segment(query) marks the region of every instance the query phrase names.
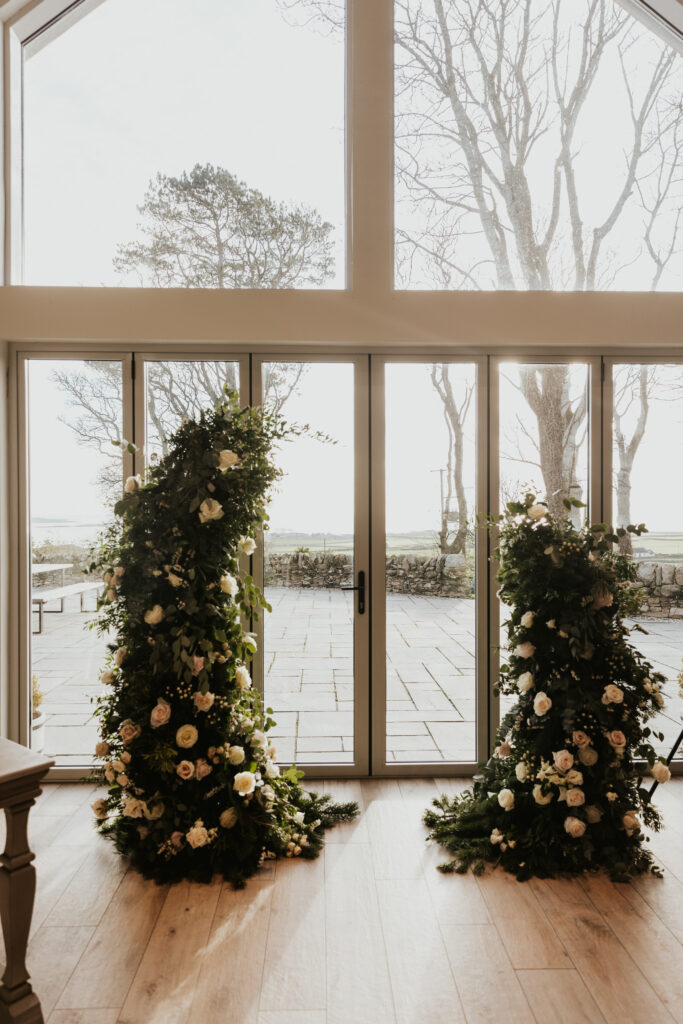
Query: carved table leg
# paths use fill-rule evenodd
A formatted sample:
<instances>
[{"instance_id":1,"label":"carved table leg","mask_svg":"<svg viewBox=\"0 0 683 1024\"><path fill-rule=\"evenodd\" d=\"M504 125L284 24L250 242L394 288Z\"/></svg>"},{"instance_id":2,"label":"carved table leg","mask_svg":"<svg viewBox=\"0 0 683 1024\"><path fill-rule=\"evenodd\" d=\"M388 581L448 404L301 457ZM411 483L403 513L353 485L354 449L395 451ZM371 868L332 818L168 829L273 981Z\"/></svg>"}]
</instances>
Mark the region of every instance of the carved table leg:
<instances>
[{"instance_id":1,"label":"carved table leg","mask_svg":"<svg viewBox=\"0 0 683 1024\"><path fill-rule=\"evenodd\" d=\"M0 989L0 1022L16 1024L43 1024L43 1017L38 998L32 990L26 965L26 954L36 886L36 872L32 863L34 855L29 848L27 833L29 811L34 802L33 797L17 796L16 800L5 806L7 833L4 853L0 857L0 909L7 961Z\"/></svg>"}]
</instances>

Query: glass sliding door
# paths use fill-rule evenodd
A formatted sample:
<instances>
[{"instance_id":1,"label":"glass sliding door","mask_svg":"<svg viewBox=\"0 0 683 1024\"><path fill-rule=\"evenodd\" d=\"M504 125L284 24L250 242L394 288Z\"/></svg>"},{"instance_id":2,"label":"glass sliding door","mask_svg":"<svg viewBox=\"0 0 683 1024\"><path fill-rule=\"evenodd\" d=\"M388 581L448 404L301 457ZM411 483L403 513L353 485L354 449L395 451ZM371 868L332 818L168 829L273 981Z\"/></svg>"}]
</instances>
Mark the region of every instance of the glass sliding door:
<instances>
[{"instance_id":1,"label":"glass sliding door","mask_svg":"<svg viewBox=\"0 0 683 1024\"><path fill-rule=\"evenodd\" d=\"M27 360L27 449L30 519L29 668L31 720L30 745L54 759L59 767L86 766L92 762L97 730L93 703L101 691L100 675L106 654L106 638L87 628L104 585L101 580L84 574L101 531L113 521L113 504L121 496L124 470L122 449L111 444L124 438L123 392L126 363L119 358L86 360L34 358Z\"/></svg>"},{"instance_id":2,"label":"glass sliding door","mask_svg":"<svg viewBox=\"0 0 683 1024\"><path fill-rule=\"evenodd\" d=\"M373 461L375 533L373 543L373 714L374 772L410 765L473 764L478 758L478 721L486 719L485 703L478 700L479 641L477 592L479 556L475 516L482 506L476 485L486 479L477 468L478 367L474 362L385 360L374 360Z\"/></svg>"},{"instance_id":3,"label":"glass sliding door","mask_svg":"<svg viewBox=\"0 0 683 1024\"><path fill-rule=\"evenodd\" d=\"M322 360L295 359L259 360L255 366L254 399L275 410L298 430L280 445L276 458L283 475L274 488L263 543L255 559L255 567L262 570L266 597L273 609L260 626L261 679L266 707L271 707L277 724L272 733L280 762L307 766L331 765L340 770L367 770L367 654L368 636L365 589L367 582L367 429L366 359L339 359Z\"/></svg>"},{"instance_id":4,"label":"glass sliding door","mask_svg":"<svg viewBox=\"0 0 683 1024\"><path fill-rule=\"evenodd\" d=\"M644 602L638 621L647 633L635 633L634 644L667 680L662 690L663 705L661 713L650 723L653 729L664 734L664 741L653 740L660 755L668 755L680 731L683 701L677 680L683 668L683 364L614 362L608 365L606 378L611 386L611 407L612 521L618 528L643 522L649 531L639 537L625 536L621 545L623 553L636 562ZM683 758L683 750L679 749L678 758Z\"/></svg>"}]
</instances>

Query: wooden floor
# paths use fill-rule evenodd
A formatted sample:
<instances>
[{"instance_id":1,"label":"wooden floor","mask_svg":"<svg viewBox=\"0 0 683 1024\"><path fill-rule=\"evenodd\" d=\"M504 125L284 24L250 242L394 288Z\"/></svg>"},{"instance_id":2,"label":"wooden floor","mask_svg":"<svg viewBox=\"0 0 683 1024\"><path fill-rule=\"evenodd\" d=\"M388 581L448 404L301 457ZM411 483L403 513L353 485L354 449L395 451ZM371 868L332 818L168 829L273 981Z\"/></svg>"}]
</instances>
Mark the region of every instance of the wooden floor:
<instances>
[{"instance_id":1,"label":"wooden floor","mask_svg":"<svg viewBox=\"0 0 683 1024\"><path fill-rule=\"evenodd\" d=\"M238 894L220 883L159 888L127 870L108 844L93 832L90 808L94 787L69 784L47 786L32 814L32 840L37 851L38 885L29 964L48 1024L361 1024L445 1024L499 1022L651 1024L683 1020L683 778L659 789L668 828L652 840L666 878L642 878L630 886L614 886L606 878L518 882L499 871L480 878L442 875L435 870L441 852L424 845L420 812L436 792L463 788L456 779L346 781L323 784L335 795L362 803L362 818L331 832L324 855L316 862L282 861L270 866Z\"/></svg>"}]
</instances>

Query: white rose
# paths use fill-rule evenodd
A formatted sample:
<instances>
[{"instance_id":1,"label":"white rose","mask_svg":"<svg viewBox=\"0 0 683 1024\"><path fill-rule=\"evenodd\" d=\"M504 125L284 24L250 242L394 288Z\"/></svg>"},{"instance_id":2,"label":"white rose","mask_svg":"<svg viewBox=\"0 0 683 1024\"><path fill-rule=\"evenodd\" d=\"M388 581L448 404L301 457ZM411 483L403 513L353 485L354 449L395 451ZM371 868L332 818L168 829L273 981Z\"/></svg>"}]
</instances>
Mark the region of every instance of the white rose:
<instances>
[{"instance_id":1,"label":"white rose","mask_svg":"<svg viewBox=\"0 0 683 1024\"><path fill-rule=\"evenodd\" d=\"M218 520L222 518L224 514L223 508L217 500L209 498L204 500L199 507L199 519L202 524L212 521Z\"/></svg>"},{"instance_id":2,"label":"white rose","mask_svg":"<svg viewBox=\"0 0 683 1024\"><path fill-rule=\"evenodd\" d=\"M516 646L513 652L515 656L526 659L533 657L536 650L535 646L531 643L527 641Z\"/></svg>"},{"instance_id":3,"label":"white rose","mask_svg":"<svg viewBox=\"0 0 683 1024\"><path fill-rule=\"evenodd\" d=\"M224 574L220 580L220 588L223 593L233 597L238 593L239 587L236 578L229 574Z\"/></svg>"},{"instance_id":4,"label":"white rose","mask_svg":"<svg viewBox=\"0 0 683 1024\"><path fill-rule=\"evenodd\" d=\"M577 807L585 804L585 795L582 789L578 788L571 788L566 795L566 802L569 807Z\"/></svg>"},{"instance_id":5,"label":"white rose","mask_svg":"<svg viewBox=\"0 0 683 1024\"><path fill-rule=\"evenodd\" d=\"M251 743L253 747L257 747L265 751L268 745L268 740L266 735L263 731L255 730L251 737Z\"/></svg>"},{"instance_id":6,"label":"white rose","mask_svg":"<svg viewBox=\"0 0 683 1024\"><path fill-rule=\"evenodd\" d=\"M255 551L257 546L253 538L249 537L242 537L238 542L238 550L243 554L250 557Z\"/></svg>"},{"instance_id":7,"label":"white rose","mask_svg":"<svg viewBox=\"0 0 683 1024\"><path fill-rule=\"evenodd\" d=\"M525 761L520 761L515 767L515 773L516 777L519 782L523 782L527 779L529 774L529 770L528 766Z\"/></svg>"},{"instance_id":8,"label":"white rose","mask_svg":"<svg viewBox=\"0 0 683 1024\"><path fill-rule=\"evenodd\" d=\"M123 802L122 809L122 814L127 817L134 818L143 818L146 807L145 802L131 796L126 796Z\"/></svg>"},{"instance_id":9,"label":"white rose","mask_svg":"<svg viewBox=\"0 0 683 1024\"><path fill-rule=\"evenodd\" d=\"M196 821L192 828L186 833L186 837L187 841L192 848L196 848L205 846L209 840L208 830L203 825L201 819Z\"/></svg>"},{"instance_id":10,"label":"white rose","mask_svg":"<svg viewBox=\"0 0 683 1024\"><path fill-rule=\"evenodd\" d=\"M540 784L536 784L532 791L535 802L540 805L547 805L553 800L553 793L551 792L544 794Z\"/></svg>"},{"instance_id":11,"label":"white rose","mask_svg":"<svg viewBox=\"0 0 683 1024\"><path fill-rule=\"evenodd\" d=\"M251 687L252 681L249 672L245 666L238 666L235 671L235 677L238 688L242 690L247 690Z\"/></svg>"},{"instance_id":12,"label":"white rose","mask_svg":"<svg viewBox=\"0 0 683 1024\"><path fill-rule=\"evenodd\" d=\"M256 780L253 773L246 771L236 774L233 783L233 788L239 795L244 796L254 793Z\"/></svg>"},{"instance_id":13,"label":"white rose","mask_svg":"<svg viewBox=\"0 0 683 1024\"><path fill-rule=\"evenodd\" d=\"M164 613L161 605L157 604L147 611L144 616L145 623L149 625L156 625L162 621L164 617Z\"/></svg>"},{"instance_id":14,"label":"white rose","mask_svg":"<svg viewBox=\"0 0 683 1024\"><path fill-rule=\"evenodd\" d=\"M234 765L238 765L244 762L245 758L245 754L244 749L240 746L232 746L229 748L228 759L230 764Z\"/></svg>"},{"instance_id":15,"label":"white rose","mask_svg":"<svg viewBox=\"0 0 683 1024\"><path fill-rule=\"evenodd\" d=\"M234 452L228 449L219 451L219 459L218 468L222 470L226 470L238 465L241 461L239 456Z\"/></svg>"},{"instance_id":16,"label":"white rose","mask_svg":"<svg viewBox=\"0 0 683 1024\"><path fill-rule=\"evenodd\" d=\"M521 620L521 625L525 628L530 628L532 625L536 614L532 611L527 611L522 615Z\"/></svg>"},{"instance_id":17,"label":"white rose","mask_svg":"<svg viewBox=\"0 0 683 1024\"><path fill-rule=\"evenodd\" d=\"M95 756L99 758L104 758L109 754L110 750L110 745L106 741L102 740L97 742L95 749Z\"/></svg>"},{"instance_id":18,"label":"white rose","mask_svg":"<svg viewBox=\"0 0 683 1024\"><path fill-rule=\"evenodd\" d=\"M186 781L194 777L195 771L195 767L193 763L188 760L181 760L176 769L176 773L181 779Z\"/></svg>"},{"instance_id":19,"label":"white rose","mask_svg":"<svg viewBox=\"0 0 683 1024\"><path fill-rule=\"evenodd\" d=\"M266 777L270 778L274 778L279 777L280 773L279 765L269 760L266 763L265 773Z\"/></svg>"},{"instance_id":20,"label":"white rose","mask_svg":"<svg viewBox=\"0 0 683 1024\"><path fill-rule=\"evenodd\" d=\"M592 746L584 746L579 751L578 757L581 764L587 767L592 767L598 760L598 753Z\"/></svg>"},{"instance_id":21,"label":"white rose","mask_svg":"<svg viewBox=\"0 0 683 1024\"><path fill-rule=\"evenodd\" d=\"M532 520L537 521L544 518L547 514L547 509L544 505L538 504L534 504L528 509L527 514Z\"/></svg>"},{"instance_id":22,"label":"white rose","mask_svg":"<svg viewBox=\"0 0 683 1024\"><path fill-rule=\"evenodd\" d=\"M659 783L663 783L668 782L671 778L671 772L667 765L662 760L657 760L650 769L652 777Z\"/></svg>"},{"instance_id":23,"label":"white rose","mask_svg":"<svg viewBox=\"0 0 683 1024\"><path fill-rule=\"evenodd\" d=\"M195 726L189 724L185 724L178 729L176 733L176 743L179 748L189 748L195 745L198 739L198 732Z\"/></svg>"},{"instance_id":24,"label":"white rose","mask_svg":"<svg viewBox=\"0 0 683 1024\"><path fill-rule=\"evenodd\" d=\"M631 836L641 829L641 824L639 819L634 811L628 811L623 815L622 822L628 836Z\"/></svg>"},{"instance_id":25,"label":"white rose","mask_svg":"<svg viewBox=\"0 0 683 1024\"><path fill-rule=\"evenodd\" d=\"M621 703L624 699L624 695L622 690L614 684L609 684L604 687L604 691L601 699L602 703L606 705L610 703Z\"/></svg>"},{"instance_id":26,"label":"white rose","mask_svg":"<svg viewBox=\"0 0 683 1024\"><path fill-rule=\"evenodd\" d=\"M600 808L594 805L585 805L585 813L587 821L593 824L597 823L601 820L603 813Z\"/></svg>"},{"instance_id":27,"label":"white rose","mask_svg":"<svg viewBox=\"0 0 683 1024\"><path fill-rule=\"evenodd\" d=\"M534 687L534 675L530 672L524 672L517 678L517 687L520 692L525 692Z\"/></svg>"},{"instance_id":28,"label":"white rose","mask_svg":"<svg viewBox=\"0 0 683 1024\"><path fill-rule=\"evenodd\" d=\"M153 708L150 714L150 724L152 728L158 728L168 723L171 715L171 705L161 697L157 699L157 703Z\"/></svg>"},{"instance_id":29,"label":"white rose","mask_svg":"<svg viewBox=\"0 0 683 1024\"><path fill-rule=\"evenodd\" d=\"M120 648L116 651L115 658L115 663L118 668L122 666L127 656L127 649L125 646Z\"/></svg>"},{"instance_id":30,"label":"white rose","mask_svg":"<svg viewBox=\"0 0 683 1024\"><path fill-rule=\"evenodd\" d=\"M96 817L101 820L105 819L107 816L107 802L103 797L95 801L90 805Z\"/></svg>"},{"instance_id":31,"label":"white rose","mask_svg":"<svg viewBox=\"0 0 683 1024\"><path fill-rule=\"evenodd\" d=\"M204 694L198 691L193 694L193 701L197 710L206 712L206 711L210 710L214 703L215 699L215 694L208 692Z\"/></svg>"},{"instance_id":32,"label":"white rose","mask_svg":"<svg viewBox=\"0 0 683 1024\"><path fill-rule=\"evenodd\" d=\"M571 769L574 763L574 757L568 750L564 749L553 753L554 764L558 771L565 773Z\"/></svg>"},{"instance_id":33,"label":"white rose","mask_svg":"<svg viewBox=\"0 0 683 1024\"><path fill-rule=\"evenodd\" d=\"M226 829L230 829L234 827L237 822L238 817L236 809L233 807L229 807L222 812L219 818L220 826Z\"/></svg>"},{"instance_id":34,"label":"white rose","mask_svg":"<svg viewBox=\"0 0 683 1024\"><path fill-rule=\"evenodd\" d=\"M139 488L141 484L141 478L139 475L127 477L124 486L124 492L129 494L136 492Z\"/></svg>"},{"instance_id":35,"label":"white rose","mask_svg":"<svg viewBox=\"0 0 683 1024\"><path fill-rule=\"evenodd\" d=\"M535 695L533 706L535 714L539 716L545 715L549 711L552 706L552 700L542 690Z\"/></svg>"},{"instance_id":36,"label":"white rose","mask_svg":"<svg viewBox=\"0 0 683 1024\"><path fill-rule=\"evenodd\" d=\"M514 794L510 789L504 788L498 794L498 804L506 811L510 811L513 809L515 800Z\"/></svg>"},{"instance_id":37,"label":"white rose","mask_svg":"<svg viewBox=\"0 0 683 1024\"><path fill-rule=\"evenodd\" d=\"M580 838L585 832L586 827L584 821L572 816L568 816L565 820L564 825L565 831L573 838Z\"/></svg>"},{"instance_id":38,"label":"white rose","mask_svg":"<svg viewBox=\"0 0 683 1024\"><path fill-rule=\"evenodd\" d=\"M305 811L299 811L294 814L294 819L298 824L303 825L305 820ZM320 824L320 822L317 823Z\"/></svg>"}]
</instances>

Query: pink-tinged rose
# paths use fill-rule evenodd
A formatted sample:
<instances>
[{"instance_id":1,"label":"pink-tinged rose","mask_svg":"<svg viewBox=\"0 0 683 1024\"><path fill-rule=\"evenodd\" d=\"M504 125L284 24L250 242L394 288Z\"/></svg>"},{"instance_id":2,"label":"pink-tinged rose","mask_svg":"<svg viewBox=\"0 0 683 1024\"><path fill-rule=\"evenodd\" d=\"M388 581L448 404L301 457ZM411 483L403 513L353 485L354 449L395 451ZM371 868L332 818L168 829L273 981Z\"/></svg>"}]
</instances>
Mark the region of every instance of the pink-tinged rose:
<instances>
[{"instance_id":1,"label":"pink-tinged rose","mask_svg":"<svg viewBox=\"0 0 683 1024\"><path fill-rule=\"evenodd\" d=\"M133 722L129 719L126 719L121 725L119 729L119 735L123 744L129 744L139 737L141 733L141 727Z\"/></svg>"},{"instance_id":2,"label":"pink-tinged rose","mask_svg":"<svg viewBox=\"0 0 683 1024\"><path fill-rule=\"evenodd\" d=\"M671 778L671 772L667 765L662 760L657 760L650 769L652 777L659 783L667 783Z\"/></svg>"},{"instance_id":3,"label":"pink-tinged rose","mask_svg":"<svg viewBox=\"0 0 683 1024\"><path fill-rule=\"evenodd\" d=\"M533 706L535 714L539 716L545 715L549 711L552 706L552 700L542 690L535 696Z\"/></svg>"},{"instance_id":4,"label":"pink-tinged rose","mask_svg":"<svg viewBox=\"0 0 683 1024\"><path fill-rule=\"evenodd\" d=\"M582 765L586 767L592 767L598 762L598 753L592 746L586 746L579 750L578 758Z\"/></svg>"},{"instance_id":5,"label":"pink-tinged rose","mask_svg":"<svg viewBox=\"0 0 683 1024\"><path fill-rule=\"evenodd\" d=\"M116 776L114 769L109 764L104 766L104 774L106 779L110 784L114 783Z\"/></svg>"},{"instance_id":6,"label":"pink-tinged rose","mask_svg":"<svg viewBox=\"0 0 683 1024\"><path fill-rule=\"evenodd\" d=\"M239 465L241 460L237 454L231 450L227 449L219 451L219 459L218 468L222 470L227 470Z\"/></svg>"},{"instance_id":7,"label":"pink-tinged rose","mask_svg":"<svg viewBox=\"0 0 683 1024\"><path fill-rule=\"evenodd\" d=\"M204 758L198 758L195 763L195 772L197 780L201 780L211 774L212 768Z\"/></svg>"},{"instance_id":8,"label":"pink-tinged rose","mask_svg":"<svg viewBox=\"0 0 683 1024\"><path fill-rule=\"evenodd\" d=\"M117 596L116 592L113 588L109 588L106 593L106 597L109 602L113 602L116 600Z\"/></svg>"},{"instance_id":9,"label":"pink-tinged rose","mask_svg":"<svg viewBox=\"0 0 683 1024\"><path fill-rule=\"evenodd\" d=\"M195 773L195 767L193 763L187 760L181 760L176 769L176 773L181 779L186 781L193 778Z\"/></svg>"},{"instance_id":10,"label":"pink-tinged rose","mask_svg":"<svg viewBox=\"0 0 683 1024\"><path fill-rule=\"evenodd\" d=\"M131 752L125 751L120 754L120 759L124 764L128 764L132 761L132 757Z\"/></svg>"},{"instance_id":11,"label":"pink-tinged rose","mask_svg":"<svg viewBox=\"0 0 683 1024\"><path fill-rule=\"evenodd\" d=\"M510 745L507 741L503 741L496 749L496 752L499 757L507 757L511 755L512 749Z\"/></svg>"},{"instance_id":12,"label":"pink-tinged rose","mask_svg":"<svg viewBox=\"0 0 683 1024\"><path fill-rule=\"evenodd\" d=\"M119 786L124 787L129 786L129 777L124 773L122 773L117 776L116 780Z\"/></svg>"},{"instance_id":13,"label":"pink-tinged rose","mask_svg":"<svg viewBox=\"0 0 683 1024\"><path fill-rule=\"evenodd\" d=\"M569 836L573 838L579 838L584 835L586 828L585 822L573 816L568 816L565 820L564 827Z\"/></svg>"},{"instance_id":14,"label":"pink-tinged rose","mask_svg":"<svg viewBox=\"0 0 683 1024\"><path fill-rule=\"evenodd\" d=\"M209 498L203 501L200 506L198 514L201 523L204 524L208 522L219 520L223 517L224 513L222 506L217 500Z\"/></svg>"},{"instance_id":15,"label":"pink-tinged rose","mask_svg":"<svg viewBox=\"0 0 683 1024\"><path fill-rule=\"evenodd\" d=\"M590 737L583 731L579 730L575 730L572 735L572 741L579 749L589 746L591 742Z\"/></svg>"},{"instance_id":16,"label":"pink-tinged rose","mask_svg":"<svg viewBox=\"0 0 683 1024\"><path fill-rule=\"evenodd\" d=\"M122 806L122 814L127 817L134 818L142 818L146 809L146 804L144 801L129 795L125 797Z\"/></svg>"},{"instance_id":17,"label":"pink-tinged rose","mask_svg":"<svg viewBox=\"0 0 683 1024\"><path fill-rule=\"evenodd\" d=\"M127 649L125 646L120 648L116 651L115 658L115 663L118 668L122 666L127 656Z\"/></svg>"},{"instance_id":18,"label":"pink-tinged rose","mask_svg":"<svg viewBox=\"0 0 683 1024\"><path fill-rule=\"evenodd\" d=\"M212 692L202 693L198 691L193 694L193 702L198 711L209 711L213 705L215 700L215 696Z\"/></svg>"},{"instance_id":19,"label":"pink-tinged rose","mask_svg":"<svg viewBox=\"0 0 683 1024\"><path fill-rule=\"evenodd\" d=\"M601 702L605 705L612 703L622 703L624 699L624 693L619 687L614 684L609 684L604 687L604 691L601 700Z\"/></svg>"},{"instance_id":20,"label":"pink-tinged rose","mask_svg":"<svg viewBox=\"0 0 683 1024\"><path fill-rule=\"evenodd\" d=\"M570 784L574 786L579 786L583 785L583 772L573 769L567 773L566 777L566 781Z\"/></svg>"},{"instance_id":21,"label":"pink-tinged rose","mask_svg":"<svg viewBox=\"0 0 683 1024\"><path fill-rule=\"evenodd\" d=\"M266 735L263 731L255 730L251 737L251 746L266 751L268 744L268 740Z\"/></svg>"},{"instance_id":22,"label":"pink-tinged rose","mask_svg":"<svg viewBox=\"0 0 683 1024\"><path fill-rule=\"evenodd\" d=\"M106 819L108 812L106 799L100 798L91 804L91 807L96 817L100 820Z\"/></svg>"},{"instance_id":23,"label":"pink-tinged rose","mask_svg":"<svg viewBox=\"0 0 683 1024\"><path fill-rule=\"evenodd\" d=\"M99 758L104 758L109 754L110 750L110 746L108 742L101 740L96 744L95 751L95 756Z\"/></svg>"},{"instance_id":24,"label":"pink-tinged rose","mask_svg":"<svg viewBox=\"0 0 683 1024\"><path fill-rule=\"evenodd\" d=\"M150 714L150 724L152 728L158 728L167 724L171 716L171 704L161 697L157 699L157 703L152 710Z\"/></svg>"},{"instance_id":25,"label":"pink-tinged rose","mask_svg":"<svg viewBox=\"0 0 683 1024\"><path fill-rule=\"evenodd\" d=\"M553 757L555 766L560 772L566 773L573 767L574 761L573 755L568 750L564 749L553 753Z\"/></svg>"},{"instance_id":26,"label":"pink-tinged rose","mask_svg":"<svg viewBox=\"0 0 683 1024\"><path fill-rule=\"evenodd\" d=\"M513 652L513 654L521 658L527 659L533 657L536 650L535 646L530 642L526 641L516 646Z\"/></svg>"},{"instance_id":27,"label":"pink-tinged rose","mask_svg":"<svg viewBox=\"0 0 683 1024\"><path fill-rule=\"evenodd\" d=\"M171 834L170 841L171 845L176 849L180 849L185 841L185 835L180 831L175 831Z\"/></svg>"},{"instance_id":28,"label":"pink-tinged rose","mask_svg":"<svg viewBox=\"0 0 683 1024\"><path fill-rule=\"evenodd\" d=\"M587 821L592 824L596 824L601 820L603 813L601 809L594 805L585 805L585 813Z\"/></svg>"},{"instance_id":29,"label":"pink-tinged rose","mask_svg":"<svg viewBox=\"0 0 683 1024\"><path fill-rule=\"evenodd\" d=\"M114 570L113 577L117 584L118 584L125 574L125 568L121 566L117 566Z\"/></svg>"},{"instance_id":30,"label":"pink-tinged rose","mask_svg":"<svg viewBox=\"0 0 683 1024\"><path fill-rule=\"evenodd\" d=\"M110 685L114 683L116 677L113 671L109 670L103 672L101 676L101 683L104 685Z\"/></svg>"},{"instance_id":31,"label":"pink-tinged rose","mask_svg":"<svg viewBox=\"0 0 683 1024\"><path fill-rule=\"evenodd\" d=\"M198 676L200 672L204 669L205 661L204 657L202 656L193 655L193 659L192 676L194 677Z\"/></svg>"},{"instance_id":32,"label":"pink-tinged rose","mask_svg":"<svg viewBox=\"0 0 683 1024\"><path fill-rule=\"evenodd\" d=\"M578 788L571 788L566 795L566 802L569 807L577 807L585 804L585 795L582 789Z\"/></svg>"},{"instance_id":33,"label":"pink-tinged rose","mask_svg":"<svg viewBox=\"0 0 683 1024\"><path fill-rule=\"evenodd\" d=\"M623 815L622 822L628 836L632 836L641 829L641 824L639 819L634 811L630 810Z\"/></svg>"},{"instance_id":34,"label":"pink-tinged rose","mask_svg":"<svg viewBox=\"0 0 683 1024\"><path fill-rule=\"evenodd\" d=\"M613 730L605 734L606 738L611 746L616 750L625 748L626 743L626 738L624 734L621 730Z\"/></svg>"}]
</instances>

